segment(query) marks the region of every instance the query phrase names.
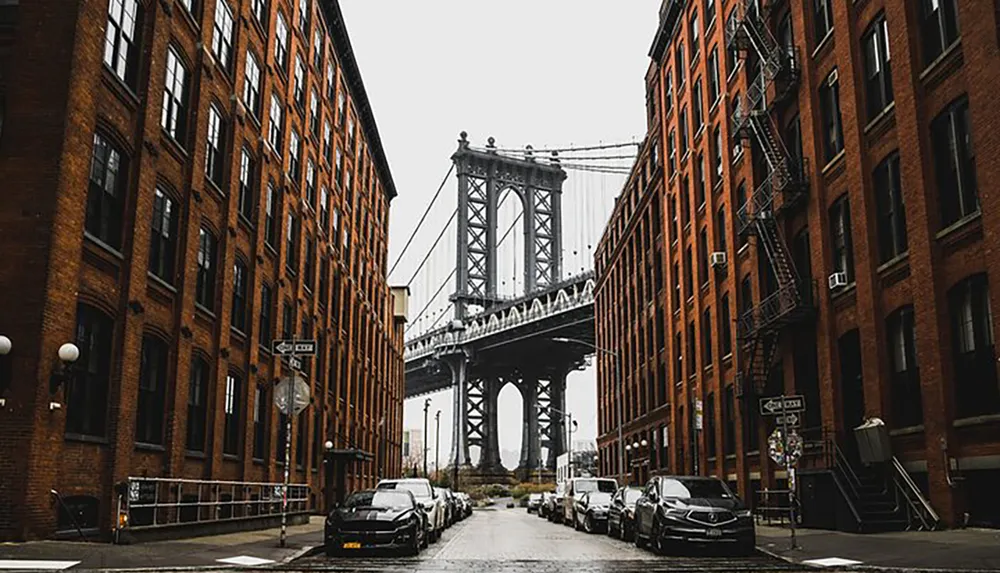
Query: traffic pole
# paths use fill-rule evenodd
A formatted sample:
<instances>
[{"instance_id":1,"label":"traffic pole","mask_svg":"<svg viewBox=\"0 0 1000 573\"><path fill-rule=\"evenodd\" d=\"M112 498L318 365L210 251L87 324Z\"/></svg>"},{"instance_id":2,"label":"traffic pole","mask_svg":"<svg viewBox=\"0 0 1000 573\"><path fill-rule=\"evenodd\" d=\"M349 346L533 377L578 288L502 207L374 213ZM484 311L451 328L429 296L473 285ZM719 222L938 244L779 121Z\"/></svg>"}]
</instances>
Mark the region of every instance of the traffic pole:
<instances>
[{"instance_id":1,"label":"traffic pole","mask_svg":"<svg viewBox=\"0 0 1000 573\"><path fill-rule=\"evenodd\" d=\"M293 410L292 405L294 397L294 390L295 372L293 371L292 381L288 385L286 408L286 425L285 429L286 435L285 441L284 472L282 496L282 505L281 524L279 546L283 548L286 547L287 525L288 493L288 489L290 481L290 470Z\"/></svg>"},{"instance_id":2,"label":"traffic pole","mask_svg":"<svg viewBox=\"0 0 1000 573\"><path fill-rule=\"evenodd\" d=\"M793 489L795 481L793 466L789 449L788 422L786 404L786 396L782 393L781 400L782 434L783 444L783 454L786 472L786 478L788 485L789 515L790 523L791 545L791 549L797 549L796 528L795 496Z\"/></svg>"}]
</instances>

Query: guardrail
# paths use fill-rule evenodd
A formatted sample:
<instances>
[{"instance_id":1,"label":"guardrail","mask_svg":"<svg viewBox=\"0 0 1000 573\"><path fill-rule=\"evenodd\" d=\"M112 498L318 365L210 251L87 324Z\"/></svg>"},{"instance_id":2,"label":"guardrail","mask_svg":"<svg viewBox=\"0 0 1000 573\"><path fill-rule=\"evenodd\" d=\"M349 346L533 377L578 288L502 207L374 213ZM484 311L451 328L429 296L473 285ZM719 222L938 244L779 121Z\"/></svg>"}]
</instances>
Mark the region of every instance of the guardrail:
<instances>
[{"instance_id":1,"label":"guardrail","mask_svg":"<svg viewBox=\"0 0 1000 573\"><path fill-rule=\"evenodd\" d=\"M145 530L176 525L206 523L281 514L284 485L280 483L248 482L162 478L130 477L119 484L117 504L119 509L118 529ZM298 513L310 511L309 486L302 484L290 484L288 488L288 513Z\"/></svg>"}]
</instances>

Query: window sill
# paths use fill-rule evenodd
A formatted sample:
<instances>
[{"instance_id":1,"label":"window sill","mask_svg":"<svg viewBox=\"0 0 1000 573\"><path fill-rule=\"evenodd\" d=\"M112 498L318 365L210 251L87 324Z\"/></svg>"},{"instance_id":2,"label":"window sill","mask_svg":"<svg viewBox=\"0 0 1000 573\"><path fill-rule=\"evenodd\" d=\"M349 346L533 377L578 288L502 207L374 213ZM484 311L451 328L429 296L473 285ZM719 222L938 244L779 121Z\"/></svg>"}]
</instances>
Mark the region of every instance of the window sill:
<instances>
[{"instance_id":1,"label":"window sill","mask_svg":"<svg viewBox=\"0 0 1000 573\"><path fill-rule=\"evenodd\" d=\"M889 435L893 437L911 435L922 433L926 430L923 424L919 425L895 429L889 431Z\"/></svg>"},{"instance_id":2,"label":"window sill","mask_svg":"<svg viewBox=\"0 0 1000 573\"><path fill-rule=\"evenodd\" d=\"M945 247L954 248L962 244L970 238L980 235L982 231L981 219L982 211L977 211L962 218L940 231L935 235L935 239Z\"/></svg>"},{"instance_id":3,"label":"window sill","mask_svg":"<svg viewBox=\"0 0 1000 573\"><path fill-rule=\"evenodd\" d=\"M960 67L964 61L964 56L962 46L962 39L960 37L920 73L919 78L925 89L933 87L941 83Z\"/></svg>"},{"instance_id":4,"label":"window sill","mask_svg":"<svg viewBox=\"0 0 1000 573\"><path fill-rule=\"evenodd\" d=\"M908 255L908 250L881 264L877 267L876 271L882 281L884 287L897 282L909 274Z\"/></svg>"},{"instance_id":5,"label":"window sill","mask_svg":"<svg viewBox=\"0 0 1000 573\"><path fill-rule=\"evenodd\" d=\"M215 313L210 310L199 303L195 302L196 317L203 318L212 321L216 319Z\"/></svg>"},{"instance_id":6,"label":"window sill","mask_svg":"<svg viewBox=\"0 0 1000 573\"><path fill-rule=\"evenodd\" d=\"M883 110L868 122L863 131L866 136L874 139L879 137L895 125L895 100L887 105Z\"/></svg>"},{"instance_id":7,"label":"window sill","mask_svg":"<svg viewBox=\"0 0 1000 573\"><path fill-rule=\"evenodd\" d=\"M855 280L853 280L847 285L839 289L831 295L831 299L836 309L840 309L849 304L849 302L854 300L857 285Z\"/></svg>"},{"instance_id":8,"label":"window sill","mask_svg":"<svg viewBox=\"0 0 1000 573\"><path fill-rule=\"evenodd\" d=\"M965 427L989 424L1000 423L1000 414L989 414L987 415L975 416L957 419L953 423L953 427L959 428L960 427Z\"/></svg>"},{"instance_id":9,"label":"window sill","mask_svg":"<svg viewBox=\"0 0 1000 573\"><path fill-rule=\"evenodd\" d=\"M84 231L84 238L105 253L121 261L125 260L122 253L113 247L86 231Z\"/></svg>"},{"instance_id":10,"label":"window sill","mask_svg":"<svg viewBox=\"0 0 1000 573\"><path fill-rule=\"evenodd\" d=\"M234 336L244 342L245 342L247 338L247 334L241 329L235 326L230 326L230 332L231 336Z\"/></svg>"},{"instance_id":11,"label":"window sill","mask_svg":"<svg viewBox=\"0 0 1000 573\"><path fill-rule=\"evenodd\" d=\"M102 67L102 78L108 86L122 102L134 110L138 108L140 101L134 90L110 68L105 63Z\"/></svg>"},{"instance_id":12,"label":"window sill","mask_svg":"<svg viewBox=\"0 0 1000 573\"><path fill-rule=\"evenodd\" d=\"M222 457L223 461L238 461L240 460L240 456L235 454L232 454L224 453Z\"/></svg>"},{"instance_id":13,"label":"window sill","mask_svg":"<svg viewBox=\"0 0 1000 573\"><path fill-rule=\"evenodd\" d=\"M270 356L271 354L271 349L263 344L258 343L259 352L260 354L264 354Z\"/></svg>"},{"instance_id":14,"label":"window sill","mask_svg":"<svg viewBox=\"0 0 1000 573\"><path fill-rule=\"evenodd\" d=\"M253 457L252 462L254 465L258 465L262 466L266 464L266 461L262 458Z\"/></svg>"},{"instance_id":15,"label":"window sill","mask_svg":"<svg viewBox=\"0 0 1000 573\"><path fill-rule=\"evenodd\" d=\"M68 432L64 434L64 441L104 445L109 445L109 440L105 437L88 435L84 434L70 433Z\"/></svg>"},{"instance_id":16,"label":"window sill","mask_svg":"<svg viewBox=\"0 0 1000 573\"><path fill-rule=\"evenodd\" d=\"M714 117L715 114L719 107L722 100L720 95L716 95L715 99L710 106L709 115Z\"/></svg>"},{"instance_id":17,"label":"window sill","mask_svg":"<svg viewBox=\"0 0 1000 573\"><path fill-rule=\"evenodd\" d=\"M693 140L693 146L696 146L698 142L700 142L701 138L706 130L706 125L703 121L697 129L694 135Z\"/></svg>"},{"instance_id":18,"label":"window sill","mask_svg":"<svg viewBox=\"0 0 1000 573\"><path fill-rule=\"evenodd\" d=\"M821 57L821 53L825 53L829 47L831 50L833 46L834 27L831 27L824 36L818 43L816 47L811 54L811 58L815 61Z\"/></svg>"},{"instance_id":19,"label":"window sill","mask_svg":"<svg viewBox=\"0 0 1000 573\"><path fill-rule=\"evenodd\" d=\"M238 221L240 225L244 227L249 231L253 231L256 227L254 223L243 213L238 213Z\"/></svg>"},{"instance_id":20,"label":"window sill","mask_svg":"<svg viewBox=\"0 0 1000 573\"><path fill-rule=\"evenodd\" d=\"M727 365L731 363L733 359L733 354L734 353L730 352L729 353L723 356L721 360L723 364L723 365Z\"/></svg>"},{"instance_id":21,"label":"window sill","mask_svg":"<svg viewBox=\"0 0 1000 573\"><path fill-rule=\"evenodd\" d=\"M177 294L177 289L176 287L152 272L147 271L147 278L150 280L158 287L166 290L173 294Z\"/></svg>"},{"instance_id":22,"label":"window sill","mask_svg":"<svg viewBox=\"0 0 1000 573\"><path fill-rule=\"evenodd\" d=\"M821 172L825 178L830 178L844 166L846 154L846 149L841 149L835 156L826 163Z\"/></svg>"},{"instance_id":23,"label":"window sill","mask_svg":"<svg viewBox=\"0 0 1000 573\"><path fill-rule=\"evenodd\" d=\"M193 459L205 460L207 457L204 451L185 450L185 457Z\"/></svg>"},{"instance_id":24,"label":"window sill","mask_svg":"<svg viewBox=\"0 0 1000 573\"><path fill-rule=\"evenodd\" d=\"M728 461L735 461L737 458L736 454L726 454L725 456L725 460Z\"/></svg>"},{"instance_id":25,"label":"window sill","mask_svg":"<svg viewBox=\"0 0 1000 573\"><path fill-rule=\"evenodd\" d=\"M689 66L689 70L694 71L696 67L700 60L700 46L698 50L692 55L691 60Z\"/></svg>"},{"instance_id":26,"label":"window sill","mask_svg":"<svg viewBox=\"0 0 1000 573\"><path fill-rule=\"evenodd\" d=\"M685 150L685 151L681 158L681 163L682 165L686 163L691 154L691 149L689 148Z\"/></svg>"},{"instance_id":27,"label":"window sill","mask_svg":"<svg viewBox=\"0 0 1000 573\"><path fill-rule=\"evenodd\" d=\"M709 375L714 369L714 365L710 363L704 366L703 367L703 373L707 375Z\"/></svg>"},{"instance_id":28,"label":"window sill","mask_svg":"<svg viewBox=\"0 0 1000 573\"><path fill-rule=\"evenodd\" d=\"M164 142L165 147L171 152L180 163L186 163L190 156L181 143L177 140L161 126L161 141Z\"/></svg>"},{"instance_id":29,"label":"window sill","mask_svg":"<svg viewBox=\"0 0 1000 573\"><path fill-rule=\"evenodd\" d=\"M139 451L143 451L161 453L166 451L165 446L158 444L147 443L141 442L136 442L134 445L135 450Z\"/></svg>"}]
</instances>

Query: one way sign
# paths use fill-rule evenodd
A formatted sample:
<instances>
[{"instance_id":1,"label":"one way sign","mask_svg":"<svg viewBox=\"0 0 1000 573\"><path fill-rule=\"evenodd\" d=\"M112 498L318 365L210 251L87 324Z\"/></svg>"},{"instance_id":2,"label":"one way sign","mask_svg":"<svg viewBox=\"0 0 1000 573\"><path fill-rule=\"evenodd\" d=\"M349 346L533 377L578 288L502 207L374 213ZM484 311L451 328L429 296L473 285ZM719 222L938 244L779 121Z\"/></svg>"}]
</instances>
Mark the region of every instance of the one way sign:
<instances>
[{"instance_id":1,"label":"one way sign","mask_svg":"<svg viewBox=\"0 0 1000 573\"><path fill-rule=\"evenodd\" d=\"M315 340L304 340L278 339L272 341L272 352L278 355L309 356L315 355L317 345Z\"/></svg>"},{"instance_id":2,"label":"one way sign","mask_svg":"<svg viewBox=\"0 0 1000 573\"><path fill-rule=\"evenodd\" d=\"M776 416L775 421L778 426L786 425L791 426L798 426L800 421L800 416L796 413L790 413L783 416L782 415Z\"/></svg>"},{"instance_id":3,"label":"one way sign","mask_svg":"<svg viewBox=\"0 0 1000 573\"><path fill-rule=\"evenodd\" d=\"M805 410L805 400L804 396L798 395L793 396L781 396L761 398L759 402L760 411L762 415L775 415L790 412L801 412Z\"/></svg>"}]
</instances>

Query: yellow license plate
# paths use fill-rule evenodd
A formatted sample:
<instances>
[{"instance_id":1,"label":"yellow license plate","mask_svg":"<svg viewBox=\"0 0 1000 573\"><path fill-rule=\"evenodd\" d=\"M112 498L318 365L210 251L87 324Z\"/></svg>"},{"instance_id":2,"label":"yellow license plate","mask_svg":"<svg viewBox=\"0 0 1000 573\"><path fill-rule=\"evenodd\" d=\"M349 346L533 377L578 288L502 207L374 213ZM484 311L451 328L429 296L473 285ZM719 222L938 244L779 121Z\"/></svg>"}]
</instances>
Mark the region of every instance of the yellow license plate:
<instances>
[{"instance_id":1,"label":"yellow license plate","mask_svg":"<svg viewBox=\"0 0 1000 573\"><path fill-rule=\"evenodd\" d=\"M359 542L346 542L342 545L344 549L360 549L361 547L361 543Z\"/></svg>"}]
</instances>

